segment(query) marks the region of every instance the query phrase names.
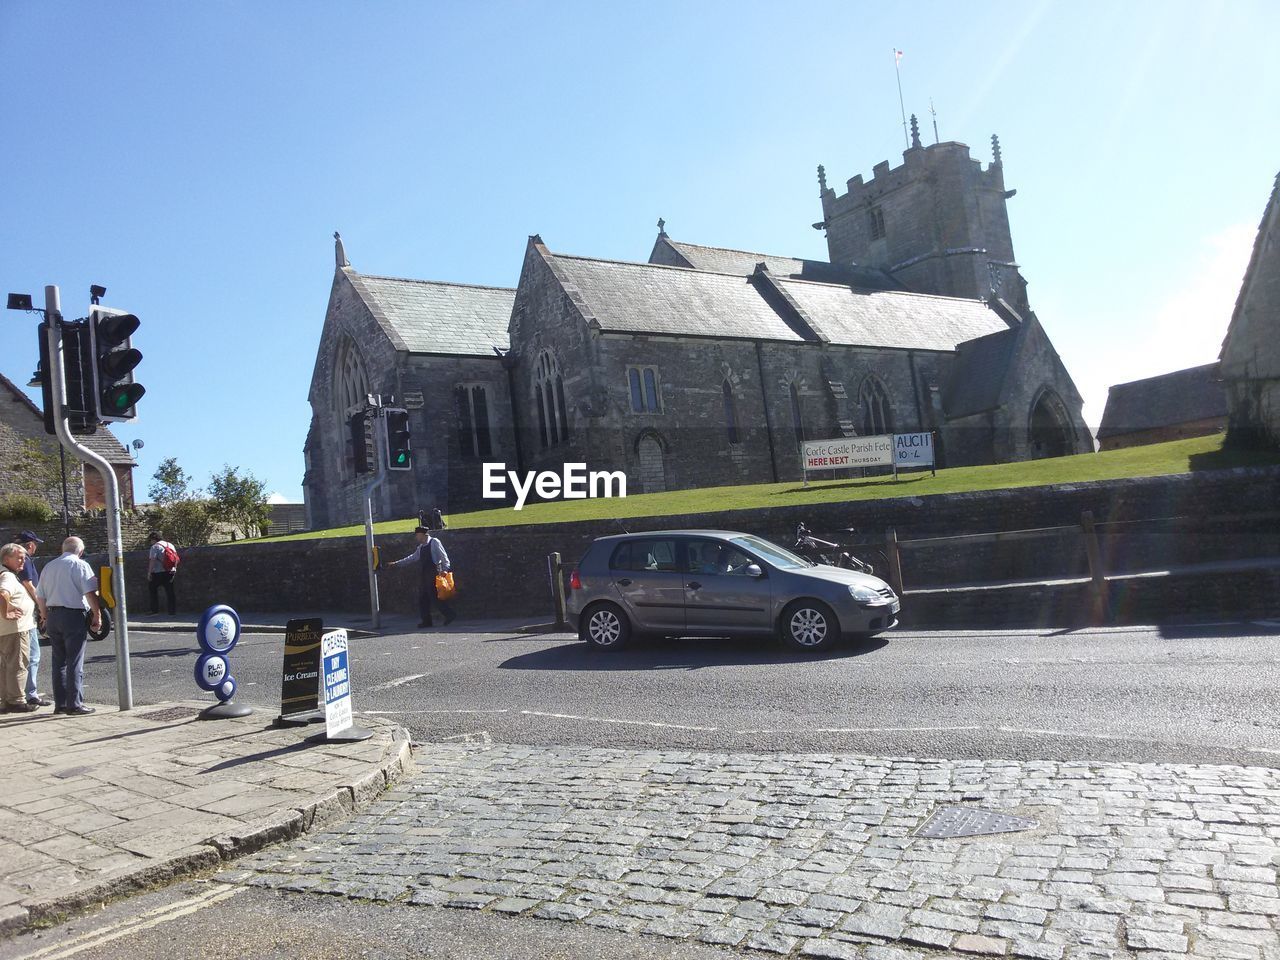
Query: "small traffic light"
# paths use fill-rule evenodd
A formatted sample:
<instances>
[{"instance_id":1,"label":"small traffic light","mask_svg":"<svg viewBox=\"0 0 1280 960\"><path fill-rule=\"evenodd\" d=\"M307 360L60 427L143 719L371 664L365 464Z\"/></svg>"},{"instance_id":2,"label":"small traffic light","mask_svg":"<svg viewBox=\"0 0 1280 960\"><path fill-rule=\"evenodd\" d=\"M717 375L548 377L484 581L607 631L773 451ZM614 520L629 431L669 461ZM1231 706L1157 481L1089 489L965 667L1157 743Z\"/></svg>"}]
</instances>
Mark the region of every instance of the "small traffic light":
<instances>
[{"instance_id":1,"label":"small traffic light","mask_svg":"<svg viewBox=\"0 0 1280 960\"><path fill-rule=\"evenodd\" d=\"M384 410L383 423L385 431L385 447L387 455L387 469L392 470L409 470L413 468L408 413L406 409L388 408Z\"/></svg>"},{"instance_id":2,"label":"small traffic light","mask_svg":"<svg viewBox=\"0 0 1280 960\"><path fill-rule=\"evenodd\" d=\"M136 403L145 393L145 387L135 382L133 371L143 358L141 352L131 346L131 338L140 326L140 321L135 315L119 310L95 305L90 308L88 325L90 330L94 380L94 396L96 415L102 421L121 422L136 419Z\"/></svg>"},{"instance_id":3,"label":"small traffic light","mask_svg":"<svg viewBox=\"0 0 1280 960\"><path fill-rule=\"evenodd\" d=\"M352 415L349 420L350 441L353 469L356 474L368 473L372 469L371 458L369 454L370 440L368 429L368 424L365 413L361 412Z\"/></svg>"},{"instance_id":4,"label":"small traffic light","mask_svg":"<svg viewBox=\"0 0 1280 960\"><path fill-rule=\"evenodd\" d=\"M54 419L52 382L48 336L49 323L41 322L38 327L39 364L30 386L40 385L42 395L42 408L45 432L53 436L57 433Z\"/></svg>"},{"instance_id":5,"label":"small traffic light","mask_svg":"<svg viewBox=\"0 0 1280 960\"><path fill-rule=\"evenodd\" d=\"M95 367L91 342L91 329L86 321L61 322L60 334L61 338L65 394L63 409L71 433L77 435L91 435L96 433L99 420L95 402Z\"/></svg>"}]
</instances>

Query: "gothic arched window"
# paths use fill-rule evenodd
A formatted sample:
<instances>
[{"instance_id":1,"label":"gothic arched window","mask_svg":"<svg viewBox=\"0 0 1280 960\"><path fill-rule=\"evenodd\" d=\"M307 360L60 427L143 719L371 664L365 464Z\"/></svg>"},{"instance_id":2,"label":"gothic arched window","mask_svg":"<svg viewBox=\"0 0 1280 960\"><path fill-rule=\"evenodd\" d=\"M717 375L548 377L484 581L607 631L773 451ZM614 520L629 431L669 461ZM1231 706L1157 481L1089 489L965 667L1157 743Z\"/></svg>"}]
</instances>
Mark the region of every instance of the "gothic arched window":
<instances>
[{"instance_id":1,"label":"gothic arched window","mask_svg":"<svg viewBox=\"0 0 1280 960\"><path fill-rule=\"evenodd\" d=\"M722 392L726 425L729 443L734 446L740 442L740 435L735 400L730 382L726 378L722 383Z\"/></svg>"},{"instance_id":2,"label":"gothic arched window","mask_svg":"<svg viewBox=\"0 0 1280 960\"><path fill-rule=\"evenodd\" d=\"M859 405L861 412L862 435L866 436L887 434L893 432L892 412L885 389L879 380L873 376L868 376L863 382L859 391Z\"/></svg>"},{"instance_id":3,"label":"gothic arched window","mask_svg":"<svg viewBox=\"0 0 1280 960\"><path fill-rule=\"evenodd\" d=\"M794 433L797 448L801 447L805 438L801 405L797 387L795 383L791 383L789 389Z\"/></svg>"},{"instance_id":4,"label":"gothic arched window","mask_svg":"<svg viewBox=\"0 0 1280 960\"><path fill-rule=\"evenodd\" d=\"M558 362L551 350L543 350L535 365L535 384L534 397L538 410L541 442L544 448L568 439L570 434L563 380Z\"/></svg>"},{"instance_id":5,"label":"gothic arched window","mask_svg":"<svg viewBox=\"0 0 1280 960\"><path fill-rule=\"evenodd\" d=\"M364 364L352 339L345 338L340 345L337 355L333 380L334 386L334 409L337 419L344 425L354 408L363 408L370 390Z\"/></svg>"}]
</instances>

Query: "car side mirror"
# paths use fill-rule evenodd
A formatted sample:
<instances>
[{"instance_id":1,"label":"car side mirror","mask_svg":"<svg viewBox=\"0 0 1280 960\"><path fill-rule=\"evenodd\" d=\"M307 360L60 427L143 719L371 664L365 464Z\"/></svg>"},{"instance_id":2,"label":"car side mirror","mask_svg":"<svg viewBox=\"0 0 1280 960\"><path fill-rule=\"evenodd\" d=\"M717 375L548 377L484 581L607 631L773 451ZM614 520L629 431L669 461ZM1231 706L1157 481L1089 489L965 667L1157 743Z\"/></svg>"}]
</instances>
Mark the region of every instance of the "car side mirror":
<instances>
[{"instance_id":1,"label":"car side mirror","mask_svg":"<svg viewBox=\"0 0 1280 960\"><path fill-rule=\"evenodd\" d=\"M752 563L745 567L744 571L747 576L755 578L763 577L764 573L759 564Z\"/></svg>"}]
</instances>

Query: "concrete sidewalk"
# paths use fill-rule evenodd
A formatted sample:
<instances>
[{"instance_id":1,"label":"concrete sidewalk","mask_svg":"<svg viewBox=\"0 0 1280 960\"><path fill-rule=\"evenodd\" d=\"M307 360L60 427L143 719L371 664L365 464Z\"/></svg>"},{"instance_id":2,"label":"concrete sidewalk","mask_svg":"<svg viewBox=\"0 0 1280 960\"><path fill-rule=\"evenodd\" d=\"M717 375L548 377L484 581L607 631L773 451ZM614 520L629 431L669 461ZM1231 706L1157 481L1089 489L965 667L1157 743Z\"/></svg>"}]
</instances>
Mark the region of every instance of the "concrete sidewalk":
<instances>
[{"instance_id":1,"label":"concrete sidewalk","mask_svg":"<svg viewBox=\"0 0 1280 960\"><path fill-rule=\"evenodd\" d=\"M192 871L211 868L226 860L338 820L366 804L413 767L407 733L391 721L361 716L360 723L375 732L370 740L346 744L308 743L323 726L273 728L274 715L262 710L242 719L202 721L195 718L209 700L149 705L126 713L103 707L91 717L56 716L49 712L0 716L4 761L0 768L0 932L12 932L42 918L72 910Z\"/></svg>"}]
</instances>

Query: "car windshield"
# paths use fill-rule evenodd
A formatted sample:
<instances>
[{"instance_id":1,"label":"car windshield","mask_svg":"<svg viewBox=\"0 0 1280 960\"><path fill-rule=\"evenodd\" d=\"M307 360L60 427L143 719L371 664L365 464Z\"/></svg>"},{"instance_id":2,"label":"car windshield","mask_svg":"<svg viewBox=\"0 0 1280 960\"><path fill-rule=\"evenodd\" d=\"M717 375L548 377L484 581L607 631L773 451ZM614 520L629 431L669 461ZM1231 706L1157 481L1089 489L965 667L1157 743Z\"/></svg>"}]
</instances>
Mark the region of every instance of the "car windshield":
<instances>
[{"instance_id":1,"label":"car windshield","mask_svg":"<svg viewBox=\"0 0 1280 960\"><path fill-rule=\"evenodd\" d=\"M757 554L774 566L780 569L792 569L807 568L813 565L807 560L771 542L755 536L741 536L733 538L729 541Z\"/></svg>"}]
</instances>

